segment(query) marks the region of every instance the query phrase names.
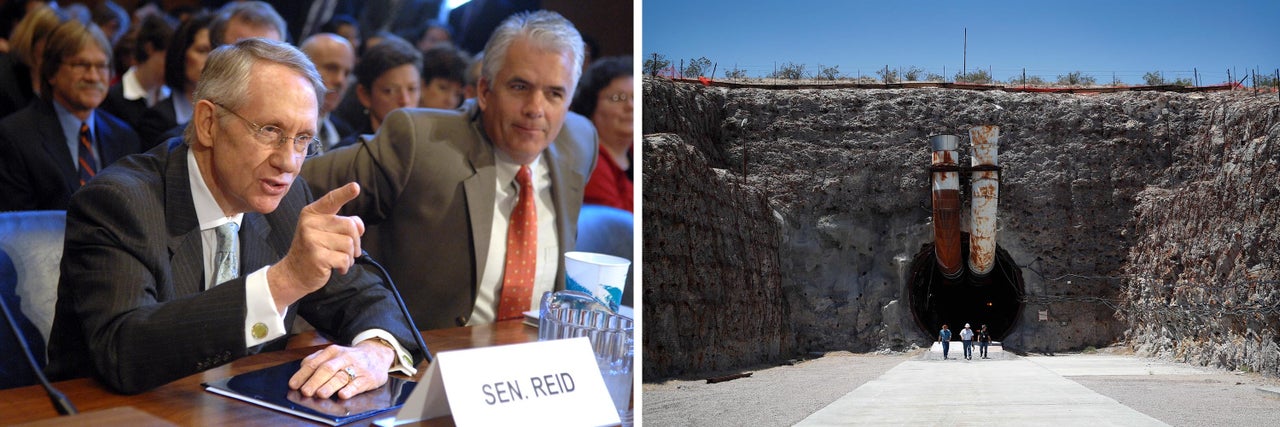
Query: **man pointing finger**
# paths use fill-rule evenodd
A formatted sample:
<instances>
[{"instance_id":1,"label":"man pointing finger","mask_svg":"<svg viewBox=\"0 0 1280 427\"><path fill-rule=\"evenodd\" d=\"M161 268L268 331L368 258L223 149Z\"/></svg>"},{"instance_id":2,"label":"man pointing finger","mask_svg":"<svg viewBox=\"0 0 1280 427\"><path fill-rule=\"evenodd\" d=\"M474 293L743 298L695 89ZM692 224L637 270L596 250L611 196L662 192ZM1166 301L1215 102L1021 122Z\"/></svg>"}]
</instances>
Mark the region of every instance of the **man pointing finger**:
<instances>
[{"instance_id":1,"label":"man pointing finger","mask_svg":"<svg viewBox=\"0 0 1280 427\"><path fill-rule=\"evenodd\" d=\"M392 369L411 374L423 355L389 291L371 274L354 266L365 224L357 217L336 216L337 209L360 193L358 185L343 186L315 200L307 186L296 179L306 156L315 149L319 102L325 88L311 62L290 45L261 39L246 39L211 52L195 96L193 119L182 137L116 163L75 194L67 213L67 229L57 307L49 348L49 376L59 379L90 375L122 393L138 393L250 354L284 348L294 318L299 315L338 343L308 357L290 384L305 395L350 397L382 385Z\"/></svg>"}]
</instances>

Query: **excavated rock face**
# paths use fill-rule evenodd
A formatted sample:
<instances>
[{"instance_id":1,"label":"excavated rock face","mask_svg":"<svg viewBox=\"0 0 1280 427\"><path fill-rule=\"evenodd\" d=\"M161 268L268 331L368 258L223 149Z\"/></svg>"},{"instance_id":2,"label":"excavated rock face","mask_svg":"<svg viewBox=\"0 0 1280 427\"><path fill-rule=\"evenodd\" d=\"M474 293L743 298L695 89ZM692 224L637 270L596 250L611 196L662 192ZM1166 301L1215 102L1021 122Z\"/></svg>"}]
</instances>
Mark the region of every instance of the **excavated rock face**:
<instances>
[{"instance_id":1,"label":"excavated rock face","mask_svg":"<svg viewBox=\"0 0 1280 427\"><path fill-rule=\"evenodd\" d=\"M1169 169L1170 180L1155 184L1139 195L1133 215L1139 240L1130 250L1126 270L1133 279L1126 283L1124 309L1131 328L1125 333L1131 345L1148 354L1157 354L1193 363L1260 372L1280 377L1280 238L1280 105L1272 95L1267 103L1258 99L1220 100L1202 108L1206 123L1177 147L1178 162Z\"/></svg>"},{"instance_id":2,"label":"excavated rock face","mask_svg":"<svg viewBox=\"0 0 1280 427\"><path fill-rule=\"evenodd\" d=\"M644 215L645 224L664 230L644 243L665 255L644 262L644 280L667 284L659 287L644 287L645 322L681 328L682 334L644 334L645 377L657 377L731 368L790 356L795 350L779 282L779 227L767 200L759 190L743 186L741 180L724 171L710 167L704 155L672 134L653 134L646 137L644 181L667 189L651 198L646 192L644 204L655 207Z\"/></svg>"},{"instance_id":3,"label":"excavated rock face","mask_svg":"<svg viewBox=\"0 0 1280 427\"><path fill-rule=\"evenodd\" d=\"M931 342L939 325L923 325L909 303L913 259L933 238L930 207L928 135L961 134L961 164L968 164L967 128L982 124L1000 125L1001 178L997 243L1019 269L1024 285L1021 307L1005 308L1019 318L1001 338L1009 349L1049 351L1107 345L1125 340L1151 352L1207 353L1206 362L1258 357L1269 348L1271 363L1249 362L1256 370L1275 369L1277 240L1277 107L1276 97L1148 92L1087 95L1006 93L940 89L870 89L791 90L727 89L644 78L644 379L736 368L810 351L899 349ZM1268 303L1274 309L1237 322L1211 313L1151 309L1194 300ZM1225 289L1207 284L1250 277L1271 285ZM1179 280L1195 290L1172 291L1168 285ZM1192 326L1219 321L1209 330Z\"/></svg>"}]
</instances>

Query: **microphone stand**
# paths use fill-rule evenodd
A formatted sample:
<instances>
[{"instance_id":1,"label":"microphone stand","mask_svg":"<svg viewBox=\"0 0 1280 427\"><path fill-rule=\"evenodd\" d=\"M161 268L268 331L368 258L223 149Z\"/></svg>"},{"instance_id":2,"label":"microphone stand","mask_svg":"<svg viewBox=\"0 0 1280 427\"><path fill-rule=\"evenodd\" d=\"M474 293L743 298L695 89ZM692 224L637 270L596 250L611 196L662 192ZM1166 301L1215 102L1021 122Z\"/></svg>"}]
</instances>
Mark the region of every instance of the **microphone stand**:
<instances>
[{"instance_id":1,"label":"microphone stand","mask_svg":"<svg viewBox=\"0 0 1280 427\"><path fill-rule=\"evenodd\" d=\"M375 267L384 283L396 301L401 312L409 326L416 343L419 347L423 354L425 362L432 362L432 357L425 342L422 337L421 332L415 324L411 316L401 295L384 267L369 256L367 252L362 251L361 256L356 258L356 262L361 262Z\"/></svg>"},{"instance_id":2,"label":"microphone stand","mask_svg":"<svg viewBox=\"0 0 1280 427\"><path fill-rule=\"evenodd\" d=\"M40 368L34 357L24 336L21 332L17 324L7 306L7 304L0 300L0 308L2 308L7 322L27 359L28 364L46 391L52 404L60 415L74 415L79 413L75 407L64 394L52 386Z\"/></svg>"}]
</instances>

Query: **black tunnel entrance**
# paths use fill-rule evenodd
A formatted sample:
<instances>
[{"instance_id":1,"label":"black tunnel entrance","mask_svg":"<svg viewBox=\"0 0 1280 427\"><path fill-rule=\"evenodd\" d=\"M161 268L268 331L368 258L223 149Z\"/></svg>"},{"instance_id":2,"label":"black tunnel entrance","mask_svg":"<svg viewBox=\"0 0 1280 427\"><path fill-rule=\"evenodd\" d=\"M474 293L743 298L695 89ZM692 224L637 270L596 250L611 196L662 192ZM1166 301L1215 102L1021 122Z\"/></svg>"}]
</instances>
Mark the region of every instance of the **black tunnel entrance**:
<instances>
[{"instance_id":1,"label":"black tunnel entrance","mask_svg":"<svg viewBox=\"0 0 1280 427\"><path fill-rule=\"evenodd\" d=\"M908 283L911 312L918 327L925 331L926 335L935 339L943 324L948 324L955 338L965 323L970 323L975 331L983 324L987 325L994 340L1002 340L1016 325L1021 313L1022 305L1020 296L1024 294L1024 287L1020 270L1006 251L997 246L995 266L986 277L976 277L965 268L957 279L946 279L935 261L934 244L926 244L913 260ZM962 235L962 259L968 260L968 233Z\"/></svg>"}]
</instances>

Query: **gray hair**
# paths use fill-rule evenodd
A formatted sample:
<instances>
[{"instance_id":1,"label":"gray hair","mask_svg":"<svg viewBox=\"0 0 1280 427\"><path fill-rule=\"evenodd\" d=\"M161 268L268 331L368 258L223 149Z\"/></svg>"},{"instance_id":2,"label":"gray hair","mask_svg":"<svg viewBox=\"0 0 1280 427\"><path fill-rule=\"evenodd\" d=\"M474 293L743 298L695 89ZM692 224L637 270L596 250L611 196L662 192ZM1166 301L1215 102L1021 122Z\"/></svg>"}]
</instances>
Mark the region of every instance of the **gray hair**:
<instances>
[{"instance_id":1,"label":"gray hair","mask_svg":"<svg viewBox=\"0 0 1280 427\"><path fill-rule=\"evenodd\" d=\"M274 63L287 67L307 79L315 90L317 115L327 89L314 65L307 56L289 44L260 38L248 38L229 45L222 46L212 51L209 55L200 80L195 89L192 102L207 100L233 110L239 109L247 102L249 78L254 64L260 62ZM195 126L187 126L184 135L184 140L193 141L195 136Z\"/></svg>"},{"instance_id":2,"label":"gray hair","mask_svg":"<svg viewBox=\"0 0 1280 427\"><path fill-rule=\"evenodd\" d=\"M246 1L242 2L229 2L219 9L209 27L210 44L214 47L223 46L227 28L232 20L239 20L255 27L261 27L272 26L279 34L282 41L288 40L287 24L275 9L268 3L260 1Z\"/></svg>"},{"instance_id":3,"label":"gray hair","mask_svg":"<svg viewBox=\"0 0 1280 427\"><path fill-rule=\"evenodd\" d=\"M500 69L504 66L508 51L512 43L520 37L526 37L535 45L541 48L564 53L570 53L573 61L570 71L572 80L567 90L574 91L582 72L582 66L584 59L584 42L580 34L569 20L554 12L541 10L532 12L523 12L510 16L495 29L485 47L481 73L486 80L493 81Z\"/></svg>"}]
</instances>

